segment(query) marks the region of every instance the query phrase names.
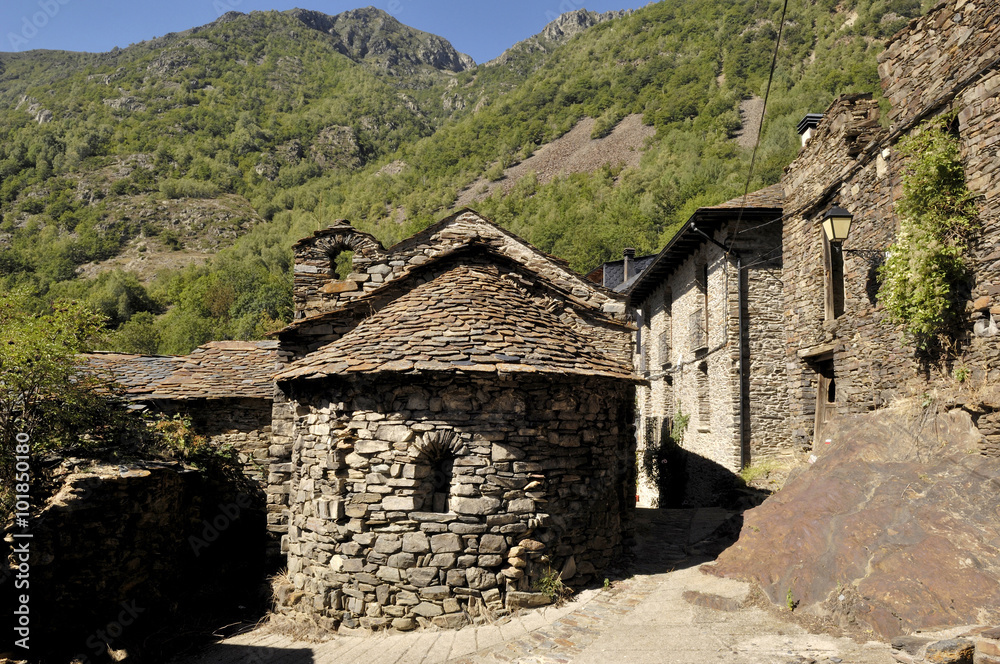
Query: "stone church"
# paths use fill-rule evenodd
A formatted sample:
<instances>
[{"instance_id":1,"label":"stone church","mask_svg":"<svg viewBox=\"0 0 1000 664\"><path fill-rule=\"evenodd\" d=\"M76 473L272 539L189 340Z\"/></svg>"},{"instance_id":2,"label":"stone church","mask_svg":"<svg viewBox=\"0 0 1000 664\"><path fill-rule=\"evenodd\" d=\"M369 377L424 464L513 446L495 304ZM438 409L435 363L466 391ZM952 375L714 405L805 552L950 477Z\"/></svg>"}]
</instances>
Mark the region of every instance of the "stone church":
<instances>
[{"instance_id":1,"label":"stone church","mask_svg":"<svg viewBox=\"0 0 1000 664\"><path fill-rule=\"evenodd\" d=\"M340 623L411 630L420 622L454 627L486 609L532 605L549 599L536 591L540 579L560 575L569 586L590 583L622 553L633 526L635 445L633 426L636 377L631 373L631 326L625 322L623 300L469 210L460 212L389 249L342 222L296 244L295 321L278 335L285 368L278 374L272 446L290 448L289 477L272 476L278 490L287 492L289 521L286 543L290 584L280 592L282 612L307 615L330 627ZM334 269L338 254L351 250L353 273L340 280Z\"/></svg>"}]
</instances>

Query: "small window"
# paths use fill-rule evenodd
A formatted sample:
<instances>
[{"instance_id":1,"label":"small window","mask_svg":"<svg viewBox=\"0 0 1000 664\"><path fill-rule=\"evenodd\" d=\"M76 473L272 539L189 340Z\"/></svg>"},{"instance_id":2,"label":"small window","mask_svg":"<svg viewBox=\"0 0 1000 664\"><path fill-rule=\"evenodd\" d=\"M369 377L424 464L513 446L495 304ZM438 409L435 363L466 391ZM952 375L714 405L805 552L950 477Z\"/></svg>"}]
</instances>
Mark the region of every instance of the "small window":
<instances>
[{"instance_id":1,"label":"small window","mask_svg":"<svg viewBox=\"0 0 1000 664\"><path fill-rule=\"evenodd\" d=\"M707 332L709 329L709 294L708 285L709 271L707 263L703 263L699 266L698 279L700 292L702 296L703 327L706 332L706 336L705 345L708 346Z\"/></svg>"},{"instance_id":2,"label":"small window","mask_svg":"<svg viewBox=\"0 0 1000 664\"><path fill-rule=\"evenodd\" d=\"M671 367L671 346L672 324L672 297L669 290L664 292L663 299L663 324L658 341L658 358L661 368L665 369Z\"/></svg>"},{"instance_id":3,"label":"small window","mask_svg":"<svg viewBox=\"0 0 1000 664\"><path fill-rule=\"evenodd\" d=\"M826 238L824 233L824 246L826 277L826 320L837 319L845 313L845 286L843 250L839 243L830 243Z\"/></svg>"},{"instance_id":4,"label":"small window","mask_svg":"<svg viewBox=\"0 0 1000 664\"><path fill-rule=\"evenodd\" d=\"M649 355L650 339L652 332L652 324L649 306L645 305L641 311L643 331L642 342L640 350L640 371L645 372L649 370Z\"/></svg>"},{"instance_id":5,"label":"small window","mask_svg":"<svg viewBox=\"0 0 1000 664\"><path fill-rule=\"evenodd\" d=\"M450 501L451 489L454 477L454 456L449 450L441 450L432 460L430 480L430 491L428 495L429 505L426 506L427 511L439 513L448 513L450 509Z\"/></svg>"},{"instance_id":6,"label":"small window","mask_svg":"<svg viewBox=\"0 0 1000 664\"><path fill-rule=\"evenodd\" d=\"M689 322L689 338L691 349L694 353L703 352L707 347L707 334L705 326L705 317L703 309L698 309L690 315Z\"/></svg>"},{"instance_id":7,"label":"small window","mask_svg":"<svg viewBox=\"0 0 1000 664\"><path fill-rule=\"evenodd\" d=\"M462 474L461 468L456 475L455 460L467 454L469 450L453 430L428 431L415 442L414 456L417 463L417 476L421 481L417 492L422 498L420 508L425 512L451 513L451 498L457 487L456 480L461 478Z\"/></svg>"}]
</instances>

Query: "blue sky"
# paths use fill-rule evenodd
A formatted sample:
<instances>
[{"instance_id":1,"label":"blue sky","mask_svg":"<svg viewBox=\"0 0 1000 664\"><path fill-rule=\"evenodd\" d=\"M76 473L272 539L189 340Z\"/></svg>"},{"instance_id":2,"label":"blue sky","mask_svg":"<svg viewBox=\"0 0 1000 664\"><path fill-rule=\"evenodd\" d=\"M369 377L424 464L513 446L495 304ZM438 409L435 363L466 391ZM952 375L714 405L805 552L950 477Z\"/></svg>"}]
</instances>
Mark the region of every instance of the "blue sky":
<instances>
[{"instance_id":1,"label":"blue sky","mask_svg":"<svg viewBox=\"0 0 1000 664\"><path fill-rule=\"evenodd\" d=\"M493 0L487 1L419 0L161 0L154 2L147 0L4 0L0 5L0 51L21 51L35 49L60 49L77 51L102 52L211 22L225 11L286 10L297 6L332 14L370 4L393 15L402 23L446 38L460 51L468 54L480 63L497 56L507 47L538 32L559 13L579 9L601 11L641 7L648 3L634 0Z\"/></svg>"}]
</instances>

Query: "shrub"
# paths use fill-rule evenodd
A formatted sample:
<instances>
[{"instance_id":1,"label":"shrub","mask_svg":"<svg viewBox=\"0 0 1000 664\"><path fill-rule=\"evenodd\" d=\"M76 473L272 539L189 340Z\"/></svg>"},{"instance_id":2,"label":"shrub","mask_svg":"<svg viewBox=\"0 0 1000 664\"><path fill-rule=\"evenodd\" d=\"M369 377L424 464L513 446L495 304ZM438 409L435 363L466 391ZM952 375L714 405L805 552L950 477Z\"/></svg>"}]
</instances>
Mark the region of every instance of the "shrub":
<instances>
[{"instance_id":1,"label":"shrub","mask_svg":"<svg viewBox=\"0 0 1000 664\"><path fill-rule=\"evenodd\" d=\"M218 187L211 182L199 181L186 178L180 179L171 179L165 180L159 184L160 193L166 198L170 199L187 198L212 198L218 195L219 191Z\"/></svg>"},{"instance_id":2,"label":"shrub","mask_svg":"<svg viewBox=\"0 0 1000 664\"><path fill-rule=\"evenodd\" d=\"M966 253L980 230L974 193L968 189L960 156L959 140L946 129L954 118L947 116L924 124L920 132L899 142L900 153L909 158L903 173L903 194L896 205L900 218L900 231L879 274L882 281L878 297L885 305L890 321L901 323L918 348L925 351L937 346L941 337L954 332L964 312L965 290L970 282Z\"/></svg>"}]
</instances>

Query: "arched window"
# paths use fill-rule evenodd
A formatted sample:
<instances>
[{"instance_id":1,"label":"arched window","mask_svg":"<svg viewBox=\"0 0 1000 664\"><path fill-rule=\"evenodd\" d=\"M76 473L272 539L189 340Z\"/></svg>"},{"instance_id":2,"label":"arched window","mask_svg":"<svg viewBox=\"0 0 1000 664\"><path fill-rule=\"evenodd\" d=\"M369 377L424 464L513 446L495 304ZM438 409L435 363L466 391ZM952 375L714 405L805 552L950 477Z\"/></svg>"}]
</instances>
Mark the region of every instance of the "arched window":
<instances>
[{"instance_id":1,"label":"arched window","mask_svg":"<svg viewBox=\"0 0 1000 664\"><path fill-rule=\"evenodd\" d=\"M420 492L423 496L422 509L427 512L447 513L451 511L451 499L456 486L455 461L459 456L469 453L463 442L454 431L432 431L424 434L417 444L416 461L423 469L418 476L422 478Z\"/></svg>"},{"instance_id":2,"label":"arched window","mask_svg":"<svg viewBox=\"0 0 1000 664\"><path fill-rule=\"evenodd\" d=\"M329 252L330 264L330 277L335 280L344 281L353 271L353 261L355 253L344 245L334 249Z\"/></svg>"},{"instance_id":3,"label":"arched window","mask_svg":"<svg viewBox=\"0 0 1000 664\"><path fill-rule=\"evenodd\" d=\"M438 450L437 458L431 459L430 491L428 495L426 510L438 513L446 513L450 511L450 503L451 491L454 478L454 466L455 456L449 449Z\"/></svg>"}]
</instances>

